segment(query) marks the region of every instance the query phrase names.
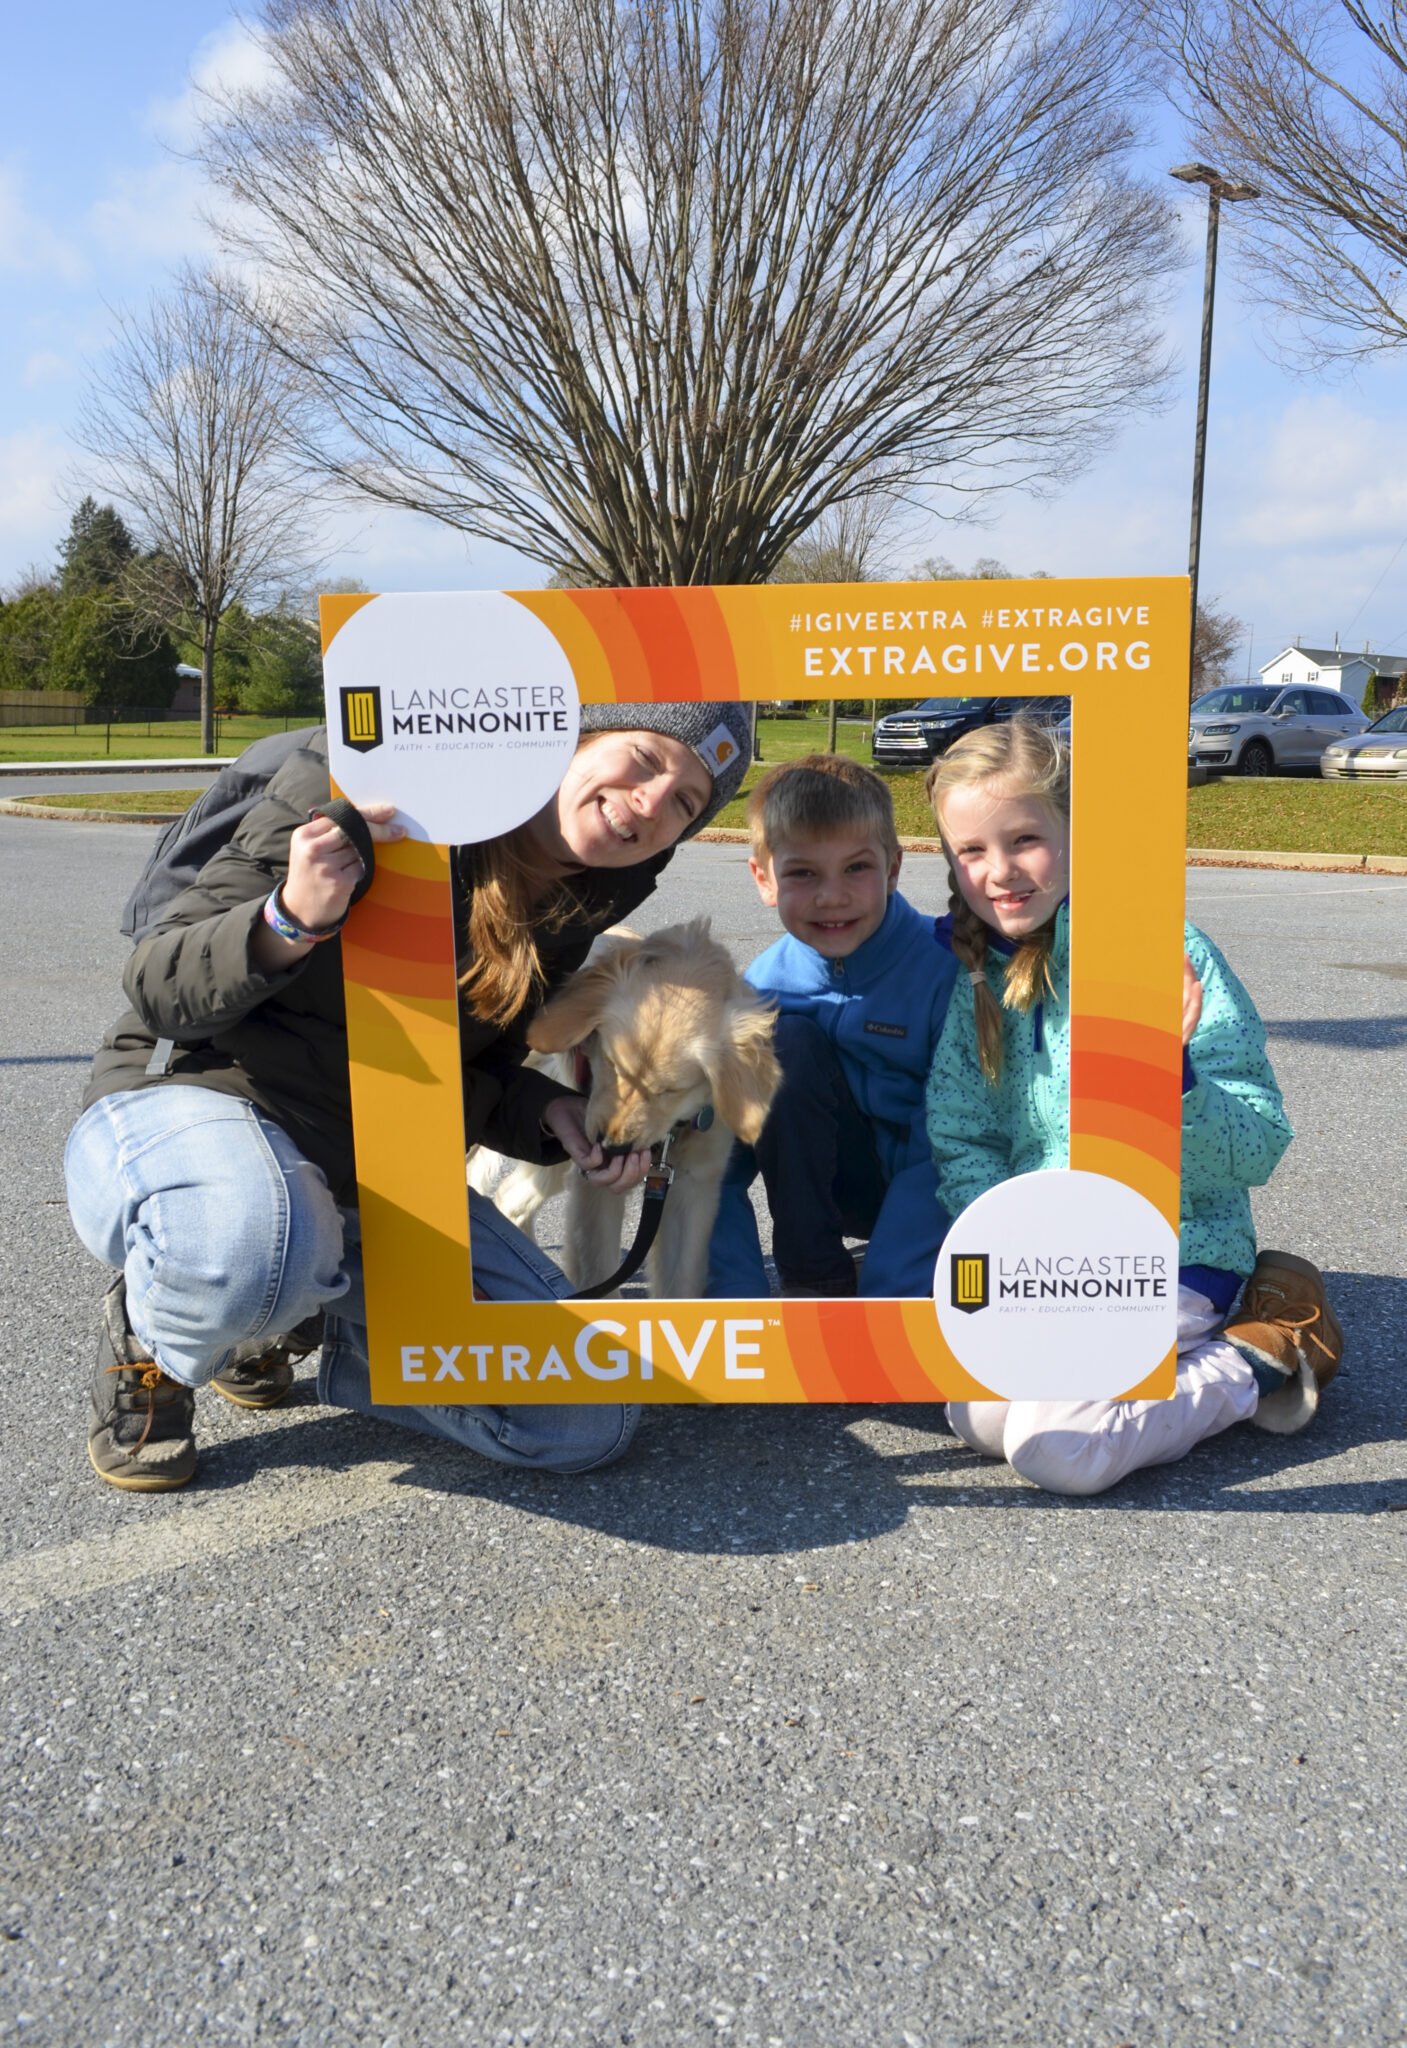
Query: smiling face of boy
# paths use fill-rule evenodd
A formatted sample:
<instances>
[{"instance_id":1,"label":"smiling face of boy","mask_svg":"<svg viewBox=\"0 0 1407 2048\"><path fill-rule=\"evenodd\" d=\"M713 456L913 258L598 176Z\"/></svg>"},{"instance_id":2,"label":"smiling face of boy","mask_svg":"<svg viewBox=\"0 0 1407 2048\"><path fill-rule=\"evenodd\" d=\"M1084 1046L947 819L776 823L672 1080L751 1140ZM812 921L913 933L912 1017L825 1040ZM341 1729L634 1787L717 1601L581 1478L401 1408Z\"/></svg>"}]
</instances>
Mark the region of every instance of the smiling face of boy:
<instances>
[{"instance_id":1,"label":"smiling face of boy","mask_svg":"<svg viewBox=\"0 0 1407 2048\"><path fill-rule=\"evenodd\" d=\"M786 932L830 960L846 959L881 927L903 858L897 849L891 856L877 839L849 834L793 839L779 844L763 861L751 858L749 864L764 904L776 909Z\"/></svg>"}]
</instances>

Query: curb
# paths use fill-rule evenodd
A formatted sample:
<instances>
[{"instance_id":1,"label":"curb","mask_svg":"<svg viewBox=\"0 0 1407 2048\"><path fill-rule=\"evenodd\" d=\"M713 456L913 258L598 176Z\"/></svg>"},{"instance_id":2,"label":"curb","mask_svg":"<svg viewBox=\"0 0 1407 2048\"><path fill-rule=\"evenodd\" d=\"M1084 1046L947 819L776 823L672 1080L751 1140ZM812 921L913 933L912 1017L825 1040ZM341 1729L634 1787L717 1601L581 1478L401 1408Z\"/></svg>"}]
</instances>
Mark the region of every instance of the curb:
<instances>
[{"instance_id":1,"label":"curb","mask_svg":"<svg viewBox=\"0 0 1407 2048\"><path fill-rule=\"evenodd\" d=\"M1242 849L1188 849L1187 860L1189 866L1299 870L1311 872L1407 875L1407 857L1369 853L1352 855L1324 853L1249 852Z\"/></svg>"},{"instance_id":2,"label":"curb","mask_svg":"<svg viewBox=\"0 0 1407 2048\"><path fill-rule=\"evenodd\" d=\"M0 777L17 776L116 775L126 773L172 772L177 773L216 773L238 756L204 756L200 757L132 758L77 760L62 762L0 762Z\"/></svg>"},{"instance_id":3,"label":"curb","mask_svg":"<svg viewBox=\"0 0 1407 2048\"><path fill-rule=\"evenodd\" d=\"M83 822L128 823L147 825L164 825L183 815L182 811L159 811L141 812L65 807L61 809L26 800L0 798L0 814L34 818L54 822Z\"/></svg>"}]
</instances>

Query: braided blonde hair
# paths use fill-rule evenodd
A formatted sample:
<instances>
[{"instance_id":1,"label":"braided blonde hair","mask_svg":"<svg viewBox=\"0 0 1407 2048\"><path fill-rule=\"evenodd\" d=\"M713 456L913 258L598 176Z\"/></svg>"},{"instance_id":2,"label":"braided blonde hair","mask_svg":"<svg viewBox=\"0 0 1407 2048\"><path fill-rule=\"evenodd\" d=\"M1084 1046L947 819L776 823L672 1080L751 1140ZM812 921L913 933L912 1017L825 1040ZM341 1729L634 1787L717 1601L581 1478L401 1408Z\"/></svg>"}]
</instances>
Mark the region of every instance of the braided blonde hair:
<instances>
[{"instance_id":1,"label":"braided blonde hair","mask_svg":"<svg viewBox=\"0 0 1407 2048\"><path fill-rule=\"evenodd\" d=\"M941 834L943 801L954 789L988 785L997 796L1025 795L1039 798L1067 827L1070 813L1070 764L1068 750L1050 730L1018 716L965 734L934 762L924 785ZM953 855L945 836L944 843L949 862L953 951L972 977L979 1064L992 1086L1000 1080L1003 1061L1003 1016L986 977L991 927L967 904L959 886ZM1055 929L1053 919L1022 941L1005 966L1002 999L1003 1007L1026 1014L1053 985L1049 964Z\"/></svg>"}]
</instances>

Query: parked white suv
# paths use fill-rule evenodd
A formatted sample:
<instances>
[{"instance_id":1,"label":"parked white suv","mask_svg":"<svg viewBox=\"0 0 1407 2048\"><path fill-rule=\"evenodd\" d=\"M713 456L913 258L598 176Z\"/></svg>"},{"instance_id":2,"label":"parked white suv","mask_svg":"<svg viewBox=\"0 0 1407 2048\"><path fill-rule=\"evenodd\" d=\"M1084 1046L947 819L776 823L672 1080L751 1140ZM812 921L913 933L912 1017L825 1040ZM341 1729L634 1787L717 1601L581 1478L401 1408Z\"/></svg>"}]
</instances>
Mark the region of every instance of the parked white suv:
<instances>
[{"instance_id":1,"label":"parked white suv","mask_svg":"<svg viewBox=\"0 0 1407 2048\"><path fill-rule=\"evenodd\" d=\"M1267 775L1278 769L1318 770L1320 758L1330 742L1365 731L1370 721L1347 698L1333 691L1311 685L1277 686L1247 684L1219 688L1196 700L1190 709L1188 765L1224 769L1247 775Z\"/></svg>"}]
</instances>

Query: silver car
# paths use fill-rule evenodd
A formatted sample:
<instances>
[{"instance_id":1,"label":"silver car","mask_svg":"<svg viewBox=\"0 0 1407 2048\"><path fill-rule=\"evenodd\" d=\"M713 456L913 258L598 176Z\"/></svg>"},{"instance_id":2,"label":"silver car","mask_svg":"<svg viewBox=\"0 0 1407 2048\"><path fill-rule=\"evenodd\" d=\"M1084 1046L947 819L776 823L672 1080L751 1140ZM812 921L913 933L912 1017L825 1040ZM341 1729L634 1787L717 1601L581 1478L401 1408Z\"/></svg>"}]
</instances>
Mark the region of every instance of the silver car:
<instances>
[{"instance_id":1,"label":"silver car","mask_svg":"<svg viewBox=\"0 0 1407 2048\"><path fill-rule=\"evenodd\" d=\"M1190 709L1188 765L1258 776L1280 769L1318 770L1321 757L1329 744L1365 731L1369 721L1350 700L1336 692L1311 685L1276 686L1248 684L1222 687L1196 700Z\"/></svg>"},{"instance_id":2,"label":"silver car","mask_svg":"<svg viewBox=\"0 0 1407 2048\"><path fill-rule=\"evenodd\" d=\"M1326 749L1321 759L1321 774L1328 779L1407 779L1407 705L1388 712L1356 738L1335 743Z\"/></svg>"}]
</instances>

